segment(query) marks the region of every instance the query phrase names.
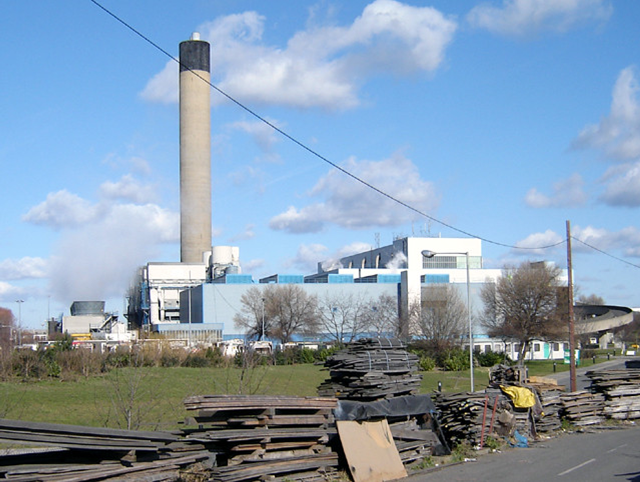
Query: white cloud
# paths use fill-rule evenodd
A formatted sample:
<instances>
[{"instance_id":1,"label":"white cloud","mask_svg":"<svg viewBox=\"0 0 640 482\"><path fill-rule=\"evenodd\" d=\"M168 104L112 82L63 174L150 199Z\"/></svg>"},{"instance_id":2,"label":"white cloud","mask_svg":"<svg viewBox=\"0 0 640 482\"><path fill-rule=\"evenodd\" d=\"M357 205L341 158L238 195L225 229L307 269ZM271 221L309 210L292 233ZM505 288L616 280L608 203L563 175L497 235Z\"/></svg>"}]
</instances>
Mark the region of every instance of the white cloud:
<instances>
[{"instance_id":1,"label":"white cloud","mask_svg":"<svg viewBox=\"0 0 640 482\"><path fill-rule=\"evenodd\" d=\"M247 226L246 224L244 231L232 237L229 241L232 242L236 242L242 240L247 240L251 239L255 237L255 225L253 224L248 224Z\"/></svg>"},{"instance_id":2,"label":"white cloud","mask_svg":"<svg viewBox=\"0 0 640 482\"><path fill-rule=\"evenodd\" d=\"M32 208L22 217L23 221L39 225L46 225L56 229L75 226L92 221L96 216L98 212L98 208L87 201L74 194L69 193L66 189L57 192L48 194L45 201Z\"/></svg>"},{"instance_id":3,"label":"white cloud","mask_svg":"<svg viewBox=\"0 0 640 482\"><path fill-rule=\"evenodd\" d=\"M263 45L262 38L266 18L254 12L225 16L200 26L201 37L211 42L211 66L214 83L223 91L242 102L274 104L305 108L318 107L333 109L353 108L359 104L357 89L369 75L378 73L402 75L417 72L432 72L442 64L446 48L451 41L457 27L456 23L431 7L414 7L392 0L376 0L367 6L355 21L349 26L311 26L293 36L285 47ZM164 70L151 79L141 94L146 100L169 103L177 102L177 64L171 60ZM212 95L213 103L225 100L222 96Z\"/></svg>"},{"instance_id":4,"label":"white cloud","mask_svg":"<svg viewBox=\"0 0 640 482\"><path fill-rule=\"evenodd\" d=\"M6 282L0 281L0 300L7 302L15 300L16 296L20 296L23 294L23 290Z\"/></svg>"},{"instance_id":5,"label":"white cloud","mask_svg":"<svg viewBox=\"0 0 640 482\"><path fill-rule=\"evenodd\" d=\"M159 243L178 242L179 236L179 216L154 205L117 204L111 207L100 220L85 225L81 228L65 234L56 246L54 255L51 260L51 276L50 281L52 294L60 299L95 299L102 300L110 297L123 296L138 266L143 265L157 254Z\"/></svg>"},{"instance_id":6,"label":"white cloud","mask_svg":"<svg viewBox=\"0 0 640 482\"><path fill-rule=\"evenodd\" d=\"M155 191L152 186L142 184L135 180L132 175L128 174L123 176L118 182L105 181L100 187L100 192L103 197L113 200L127 200L136 203L146 203L154 200L156 196Z\"/></svg>"},{"instance_id":7,"label":"white cloud","mask_svg":"<svg viewBox=\"0 0 640 482\"><path fill-rule=\"evenodd\" d=\"M280 140L274 128L264 122L260 121L248 122L250 121L240 121L230 124L230 128L242 131L250 135L256 144L265 156L265 159L271 162L276 162L280 161L280 157L274 152L274 145ZM270 119L265 119L272 125L281 129L282 127L276 120Z\"/></svg>"},{"instance_id":8,"label":"white cloud","mask_svg":"<svg viewBox=\"0 0 640 482\"><path fill-rule=\"evenodd\" d=\"M497 7L489 3L484 3L473 8L467 16L467 21L473 26L499 34L513 36L525 36L544 31L564 32L577 25L583 24L587 22L607 20L611 16L613 9L606 0L503 0L502 5Z\"/></svg>"},{"instance_id":9,"label":"white cloud","mask_svg":"<svg viewBox=\"0 0 640 482\"><path fill-rule=\"evenodd\" d=\"M572 245L572 251L592 254L601 251L610 253L614 251L620 251L625 256L640 257L640 230L634 226L630 226L615 232L591 226L581 227L577 225L572 227L571 234L573 240ZM565 236L550 230L541 233L534 233L522 240L517 242L516 246L527 249L521 250L516 248L510 253L521 256L532 254L548 256L551 252L547 249L528 249L555 245L565 240ZM557 247L565 246L562 244Z\"/></svg>"},{"instance_id":10,"label":"white cloud","mask_svg":"<svg viewBox=\"0 0 640 482\"><path fill-rule=\"evenodd\" d=\"M632 256L636 257L640 256L640 230L634 226L630 226L622 229L616 232L611 232L605 229L597 228L590 226L583 228L577 226L572 229L572 237L582 241L600 250L608 252L615 250L619 250L626 256ZM573 249L588 252L594 251L578 241L572 244Z\"/></svg>"},{"instance_id":11,"label":"white cloud","mask_svg":"<svg viewBox=\"0 0 640 482\"><path fill-rule=\"evenodd\" d=\"M24 257L18 260L6 259L0 262L0 278L7 280L35 279L47 277L48 272L48 264L45 259L37 257Z\"/></svg>"},{"instance_id":12,"label":"white cloud","mask_svg":"<svg viewBox=\"0 0 640 482\"><path fill-rule=\"evenodd\" d=\"M332 170L317 183L309 195L323 198L323 201L298 209L292 206L286 211L272 218L269 225L272 229L296 233L320 232L327 224L333 224L350 229L363 229L373 227L390 227L409 223L419 218L418 214L382 195L370 188L337 170ZM358 161L352 158L345 162L342 168L385 193L424 212L432 212L438 206L438 197L432 183L421 180L416 166L408 159L399 154L382 161Z\"/></svg>"},{"instance_id":13,"label":"white cloud","mask_svg":"<svg viewBox=\"0 0 640 482\"><path fill-rule=\"evenodd\" d=\"M613 89L611 106L609 115L601 120L599 124L589 125L583 129L573 143L574 147L581 148L593 148L601 150L609 158L615 160L632 160L640 157L640 107L637 96L639 87L636 77L636 71L634 67L627 67L621 71Z\"/></svg>"},{"instance_id":14,"label":"white cloud","mask_svg":"<svg viewBox=\"0 0 640 482\"><path fill-rule=\"evenodd\" d=\"M601 180L607 184L605 191L599 199L607 205L613 206L640 207L640 160L633 163L629 163L609 168Z\"/></svg>"},{"instance_id":15,"label":"white cloud","mask_svg":"<svg viewBox=\"0 0 640 482\"><path fill-rule=\"evenodd\" d=\"M551 230L547 230L542 233L534 233L526 237L526 238L515 243L515 246L522 249L512 250L512 254L525 255L529 255L534 254L538 255L545 254L546 250L541 248L555 245L563 241L564 237Z\"/></svg>"},{"instance_id":16,"label":"white cloud","mask_svg":"<svg viewBox=\"0 0 640 482\"><path fill-rule=\"evenodd\" d=\"M245 262L241 262L242 271L249 274L253 273L262 268L265 264L265 259L254 259Z\"/></svg>"},{"instance_id":17,"label":"white cloud","mask_svg":"<svg viewBox=\"0 0 640 482\"><path fill-rule=\"evenodd\" d=\"M553 184L553 194L549 196L540 192L535 188L531 188L525 196L525 203L529 206L535 208L564 207L575 207L584 205L588 198L587 194L583 191L584 183L582 178L579 174L575 173L567 179L562 180Z\"/></svg>"},{"instance_id":18,"label":"white cloud","mask_svg":"<svg viewBox=\"0 0 640 482\"><path fill-rule=\"evenodd\" d=\"M328 249L326 246L319 244L313 244L307 245L302 243L299 247L295 257L283 263L286 268L290 268L294 267L305 272L317 272L317 265L318 261L326 257Z\"/></svg>"}]
</instances>

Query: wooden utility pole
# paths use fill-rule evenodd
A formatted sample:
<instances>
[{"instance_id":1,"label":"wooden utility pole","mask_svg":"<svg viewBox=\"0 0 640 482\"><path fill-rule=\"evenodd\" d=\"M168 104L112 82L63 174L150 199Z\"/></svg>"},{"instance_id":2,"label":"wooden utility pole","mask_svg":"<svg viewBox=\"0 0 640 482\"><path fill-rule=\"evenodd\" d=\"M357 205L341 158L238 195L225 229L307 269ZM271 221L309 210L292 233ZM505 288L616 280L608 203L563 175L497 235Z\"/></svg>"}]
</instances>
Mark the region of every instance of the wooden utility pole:
<instances>
[{"instance_id":1,"label":"wooden utility pole","mask_svg":"<svg viewBox=\"0 0 640 482\"><path fill-rule=\"evenodd\" d=\"M571 234L570 221L566 220L567 251L568 287L568 305L569 327L569 338L570 360L570 388L571 392L577 391L576 372L575 347L574 307L573 292L572 265Z\"/></svg>"}]
</instances>

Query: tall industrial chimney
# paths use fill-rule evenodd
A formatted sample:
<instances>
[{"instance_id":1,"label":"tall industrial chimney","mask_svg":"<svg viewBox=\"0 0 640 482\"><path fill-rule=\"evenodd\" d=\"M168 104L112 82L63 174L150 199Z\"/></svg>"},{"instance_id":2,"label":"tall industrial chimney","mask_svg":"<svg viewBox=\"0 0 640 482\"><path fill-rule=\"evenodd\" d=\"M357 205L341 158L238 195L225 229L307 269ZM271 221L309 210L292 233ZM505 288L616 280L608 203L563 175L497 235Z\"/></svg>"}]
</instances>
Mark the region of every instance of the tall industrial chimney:
<instances>
[{"instance_id":1,"label":"tall industrial chimney","mask_svg":"<svg viewBox=\"0 0 640 482\"><path fill-rule=\"evenodd\" d=\"M181 263L202 263L204 253L211 250L211 226L212 222L211 205L211 140L210 107L210 46L208 42L199 40L199 34L194 33L189 41L180 42L179 104L180 108L180 189L181 211Z\"/></svg>"}]
</instances>

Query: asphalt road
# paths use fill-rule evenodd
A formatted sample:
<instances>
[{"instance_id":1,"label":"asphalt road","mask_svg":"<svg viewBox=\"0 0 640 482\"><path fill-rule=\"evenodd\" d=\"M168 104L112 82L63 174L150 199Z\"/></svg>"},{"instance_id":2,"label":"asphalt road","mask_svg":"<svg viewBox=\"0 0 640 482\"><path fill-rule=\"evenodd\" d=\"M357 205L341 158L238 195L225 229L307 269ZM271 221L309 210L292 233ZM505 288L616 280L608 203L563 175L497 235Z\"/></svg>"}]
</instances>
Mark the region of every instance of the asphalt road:
<instances>
[{"instance_id":1,"label":"asphalt road","mask_svg":"<svg viewBox=\"0 0 640 482\"><path fill-rule=\"evenodd\" d=\"M609 369L624 369L626 360L638 360L638 357L615 357L608 361L602 362L594 365L590 360L582 360L583 364L584 365L576 367L576 382L577 390L583 390L589 387L590 381L585 375L586 371ZM566 392L570 390L570 371L566 371L544 376L557 380L559 385L565 386Z\"/></svg>"},{"instance_id":2,"label":"asphalt road","mask_svg":"<svg viewBox=\"0 0 640 482\"><path fill-rule=\"evenodd\" d=\"M591 481L605 482L640 481L640 427L632 426L628 428L591 429L584 433L564 434L546 440L531 443L530 448L513 448L500 453L480 455L476 460L429 470L402 480L409 482L447 482L494 481L527 482L558 480L567 482L574 481L586 482Z\"/></svg>"}]
</instances>

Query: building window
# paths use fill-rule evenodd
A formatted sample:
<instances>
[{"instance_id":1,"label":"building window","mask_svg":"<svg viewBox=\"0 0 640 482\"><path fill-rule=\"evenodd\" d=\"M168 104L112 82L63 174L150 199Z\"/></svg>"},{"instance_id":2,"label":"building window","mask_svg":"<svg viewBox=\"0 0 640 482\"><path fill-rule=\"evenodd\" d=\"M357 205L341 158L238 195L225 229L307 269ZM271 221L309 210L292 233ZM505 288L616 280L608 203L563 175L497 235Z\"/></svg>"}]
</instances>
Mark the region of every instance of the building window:
<instances>
[{"instance_id":1,"label":"building window","mask_svg":"<svg viewBox=\"0 0 640 482\"><path fill-rule=\"evenodd\" d=\"M553 343L553 351L560 351L560 344L558 343Z\"/></svg>"},{"instance_id":2,"label":"building window","mask_svg":"<svg viewBox=\"0 0 640 482\"><path fill-rule=\"evenodd\" d=\"M540 350L541 348L539 343L535 343L534 346L534 352L540 352Z\"/></svg>"},{"instance_id":3,"label":"building window","mask_svg":"<svg viewBox=\"0 0 640 482\"><path fill-rule=\"evenodd\" d=\"M465 269L467 257L466 255L459 256L451 255L445 255L439 256L437 255L431 258L422 257L423 263L423 269ZM469 256L469 269L482 269L482 260L481 256Z\"/></svg>"},{"instance_id":4,"label":"building window","mask_svg":"<svg viewBox=\"0 0 640 482\"><path fill-rule=\"evenodd\" d=\"M491 346L492 345L488 344L484 346L484 352L487 353L491 352L492 350Z\"/></svg>"}]
</instances>

